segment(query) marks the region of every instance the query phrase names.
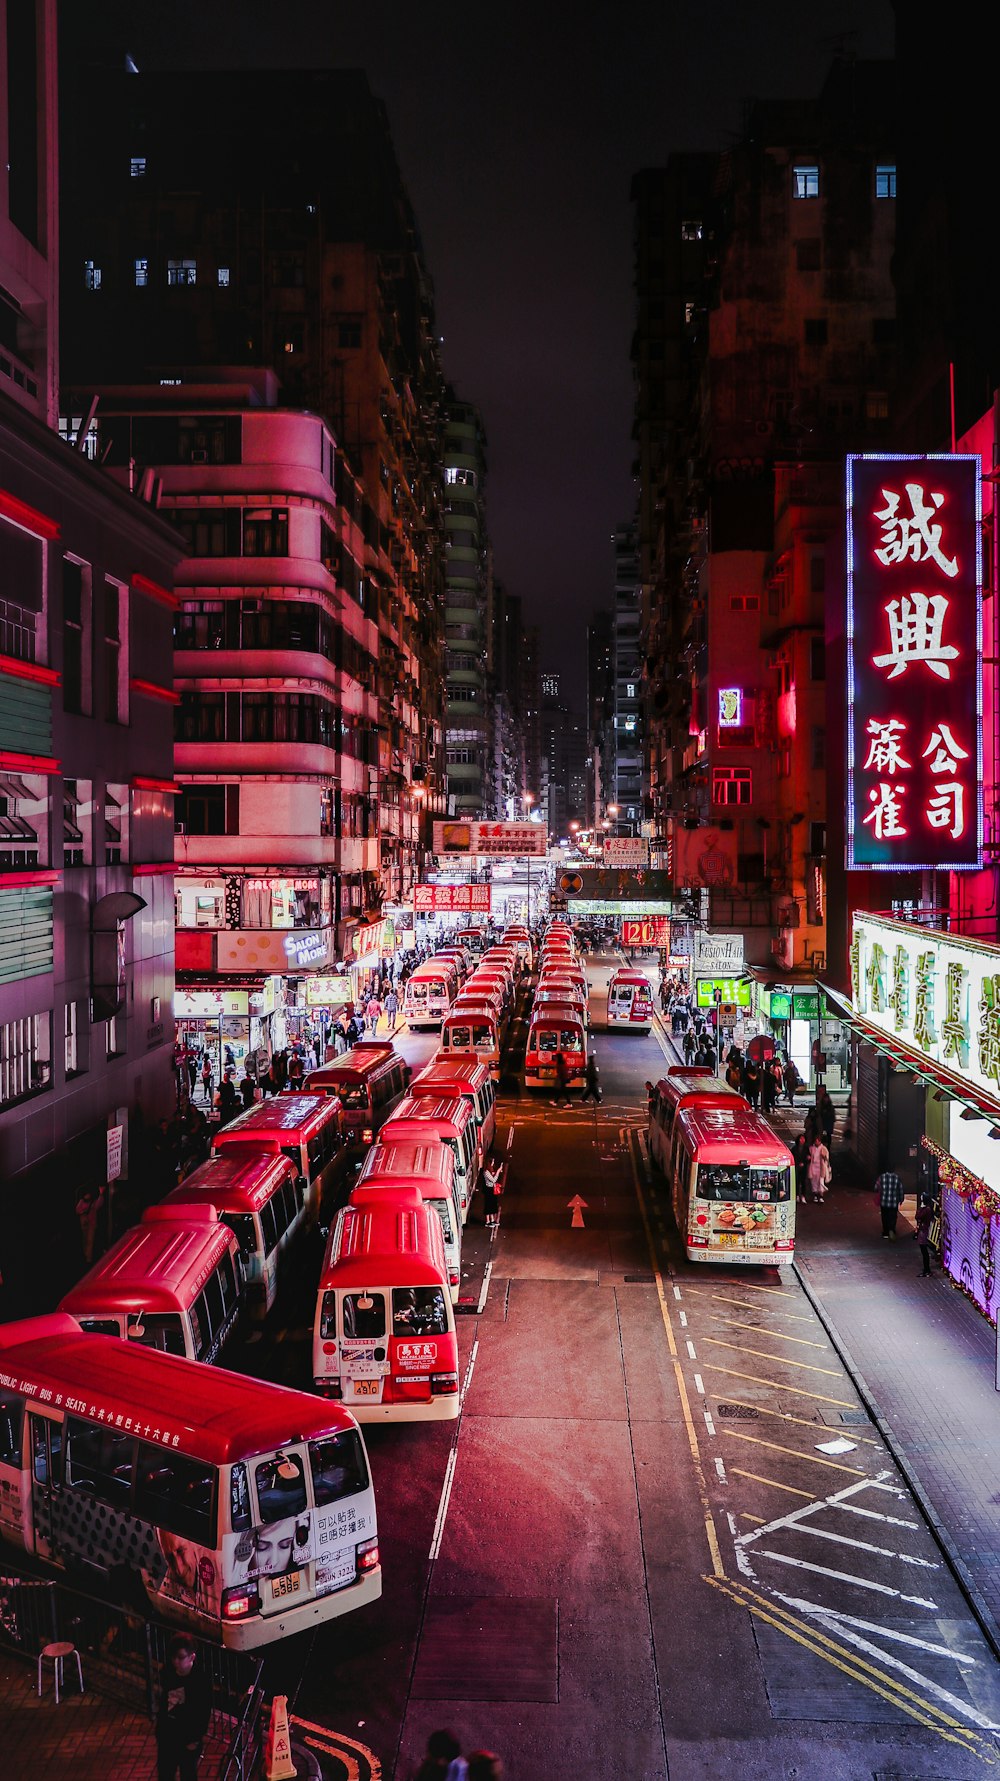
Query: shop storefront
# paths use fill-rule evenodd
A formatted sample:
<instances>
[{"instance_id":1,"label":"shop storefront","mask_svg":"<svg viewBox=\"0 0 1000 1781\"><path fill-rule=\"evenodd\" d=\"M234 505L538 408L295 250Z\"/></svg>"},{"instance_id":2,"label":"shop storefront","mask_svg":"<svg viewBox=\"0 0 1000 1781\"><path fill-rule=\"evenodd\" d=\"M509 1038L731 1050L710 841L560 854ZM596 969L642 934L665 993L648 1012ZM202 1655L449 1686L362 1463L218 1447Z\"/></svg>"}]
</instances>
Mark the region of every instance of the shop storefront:
<instances>
[{"instance_id":1,"label":"shop storefront","mask_svg":"<svg viewBox=\"0 0 1000 1781\"><path fill-rule=\"evenodd\" d=\"M261 1024L250 1012L251 992L244 990L203 989L199 990L177 989L174 998L177 1045L202 1058L207 1057L217 1086L225 1069L233 1069L238 1082L247 1068L247 1060L255 1048L252 1028L256 1028L259 1045Z\"/></svg>"},{"instance_id":2,"label":"shop storefront","mask_svg":"<svg viewBox=\"0 0 1000 1781\"><path fill-rule=\"evenodd\" d=\"M854 917L851 953L852 993L849 1000L827 992L852 1030L856 1052L856 1139L859 1158L871 1180L884 1167L897 1168L909 1192L931 1192L935 1202L934 1238L949 1276L991 1322L996 1322L998 1299L996 1273L997 1236L1000 1213L1000 1025L1000 947L887 917L859 914Z\"/></svg>"}]
</instances>

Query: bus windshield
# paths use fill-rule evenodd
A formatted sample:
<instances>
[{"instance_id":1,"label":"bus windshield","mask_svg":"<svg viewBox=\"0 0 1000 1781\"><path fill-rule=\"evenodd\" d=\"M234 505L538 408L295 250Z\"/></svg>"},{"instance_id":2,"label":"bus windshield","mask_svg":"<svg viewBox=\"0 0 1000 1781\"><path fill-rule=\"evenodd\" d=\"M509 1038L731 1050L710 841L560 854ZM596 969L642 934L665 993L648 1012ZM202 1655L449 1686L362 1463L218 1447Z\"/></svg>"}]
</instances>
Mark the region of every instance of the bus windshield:
<instances>
[{"instance_id":1,"label":"bus windshield","mask_svg":"<svg viewBox=\"0 0 1000 1781\"><path fill-rule=\"evenodd\" d=\"M722 1201L781 1202L790 1198L789 1172L787 1168L752 1167L744 1163L726 1165L701 1163L698 1168L697 1183L697 1196L703 1200Z\"/></svg>"}]
</instances>

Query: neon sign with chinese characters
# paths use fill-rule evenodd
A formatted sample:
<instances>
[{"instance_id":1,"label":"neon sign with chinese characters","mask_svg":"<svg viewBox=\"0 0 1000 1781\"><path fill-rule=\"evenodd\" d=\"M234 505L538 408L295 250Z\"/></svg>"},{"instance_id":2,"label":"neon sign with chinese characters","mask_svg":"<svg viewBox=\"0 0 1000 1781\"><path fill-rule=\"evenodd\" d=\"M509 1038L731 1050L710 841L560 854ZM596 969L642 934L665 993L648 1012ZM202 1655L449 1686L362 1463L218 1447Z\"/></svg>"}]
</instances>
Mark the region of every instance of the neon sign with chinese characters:
<instances>
[{"instance_id":1,"label":"neon sign with chinese characters","mask_svg":"<svg viewBox=\"0 0 1000 1781\"><path fill-rule=\"evenodd\" d=\"M980 461L976 455L942 455L919 458L886 455L847 457L848 867L881 870L978 868L982 862L982 701Z\"/></svg>"},{"instance_id":2,"label":"neon sign with chinese characters","mask_svg":"<svg viewBox=\"0 0 1000 1781\"><path fill-rule=\"evenodd\" d=\"M934 1062L974 1088L1000 1100L1000 948L995 944L942 932L893 918L858 912L854 915L851 953L853 1005L857 1013L892 1042L912 1053L916 1064L922 1059Z\"/></svg>"}]
</instances>

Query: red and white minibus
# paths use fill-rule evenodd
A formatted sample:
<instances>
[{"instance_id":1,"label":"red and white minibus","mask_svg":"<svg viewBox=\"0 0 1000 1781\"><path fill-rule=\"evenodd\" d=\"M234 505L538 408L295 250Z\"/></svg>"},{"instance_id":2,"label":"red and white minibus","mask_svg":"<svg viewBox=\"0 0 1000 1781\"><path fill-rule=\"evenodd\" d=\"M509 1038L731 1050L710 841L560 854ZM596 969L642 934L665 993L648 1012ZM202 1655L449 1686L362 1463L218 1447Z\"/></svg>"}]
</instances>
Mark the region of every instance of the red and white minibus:
<instances>
[{"instance_id":1,"label":"red and white minibus","mask_svg":"<svg viewBox=\"0 0 1000 1781\"><path fill-rule=\"evenodd\" d=\"M456 1418L460 1411L458 1349L440 1222L416 1188L394 1190L358 1186L331 1229L319 1285L313 1343L313 1381L318 1392L342 1399L360 1421L418 1421Z\"/></svg>"},{"instance_id":2,"label":"red and white minibus","mask_svg":"<svg viewBox=\"0 0 1000 1781\"><path fill-rule=\"evenodd\" d=\"M649 1113L648 1132L648 1147L652 1160L664 1174L668 1174L670 1144L673 1122L678 1111L692 1106L715 1107L737 1106L747 1108L750 1104L709 1067L693 1065L689 1067L672 1066L656 1085L656 1094Z\"/></svg>"},{"instance_id":3,"label":"red and white minibus","mask_svg":"<svg viewBox=\"0 0 1000 1781\"><path fill-rule=\"evenodd\" d=\"M460 984L464 981L471 967L472 962L470 953L464 946L456 944L444 944L439 948L428 962L432 964L449 961L454 965Z\"/></svg>"},{"instance_id":4,"label":"red and white minibus","mask_svg":"<svg viewBox=\"0 0 1000 1781\"><path fill-rule=\"evenodd\" d=\"M428 1142L398 1144L379 1142L370 1149L355 1187L404 1188L416 1187L427 1205L435 1212L441 1223L452 1302L457 1302L461 1276L462 1220L455 1182L454 1159L450 1149L434 1137Z\"/></svg>"},{"instance_id":5,"label":"red and white minibus","mask_svg":"<svg viewBox=\"0 0 1000 1781\"><path fill-rule=\"evenodd\" d=\"M369 1147L405 1093L409 1078L409 1067L390 1043L360 1042L342 1056L310 1073L305 1082L305 1091L337 1098L341 1108L345 1142L354 1149Z\"/></svg>"},{"instance_id":6,"label":"red and white minibus","mask_svg":"<svg viewBox=\"0 0 1000 1781\"><path fill-rule=\"evenodd\" d=\"M643 973L629 970L617 970L611 976L608 987L607 1018L608 1029L643 1034L649 1034L653 1021L653 1002L649 980Z\"/></svg>"},{"instance_id":7,"label":"red and white minibus","mask_svg":"<svg viewBox=\"0 0 1000 1781\"><path fill-rule=\"evenodd\" d=\"M467 1101L472 1111L477 1130L478 1153L480 1165L493 1146L496 1127L496 1091L490 1071L472 1056L446 1055L439 1051L427 1066L412 1079L409 1090L411 1099L425 1098L437 1101L459 1099Z\"/></svg>"},{"instance_id":8,"label":"red and white minibus","mask_svg":"<svg viewBox=\"0 0 1000 1781\"><path fill-rule=\"evenodd\" d=\"M566 1061L569 1085L585 1081L587 1054L586 1025L579 1010L566 1003L543 1004L532 1010L525 1056L525 1088L549 1088L557 1082L556 1054L561 1051Z\"/></svg>"},{"instance_id":9,"label":"red and white minibus","mask_svg":"<svg viewBox=\"0 0 1000 1781\"><path fill-rule=\"evenodd\" d=\"M403 1016L410 1029L437 1026L450 1009L458 993L458 973L453 961L431 960L418 967L407 980L403 1008Z\"/></svg>"},{"instance_id":10,"label":"red and white minibus","mask_svg":"<svg viewBox=\"0 0 1000 1781\"><path fill-rule=\"evenodd\" d=\"M441 1025L441 1053L449 1058L458 1055L470 1056L487 1066L494 1081L500 1081L503 1025L494 1004L481 1003L461 997Z\"/></svg>"},{"instance_id":11,"label":"red and white minibus","mask_svg":"<svg viewBox=\"0 0 1000 1781\"><path fill-rule=\"evenodd\" d=\"M176 1207L179 1218L189 1205L210 1204L236 1236L243 1265L245 1288L245 1315L261 1321L276 1300L282 1259L304 1220L304 1206L298 1170L287 1156L259 1151L249 1144L234 1144L199 1167L162 1200L162 1207Z\"/></svg>"},{"instance_id":12,"label":"red and white minibus","mask_svg":"<svg viewBox=\"0 0 1000 1781\"><path fill-rule=\"evenodd\" d=\"M502 1008L506 1011L513 1000L515 984L514 975L502 962L480 965L470 976L463 987L462 996L467 997L481 990L500 993Z\"/></svg>"},{"instance_id":13,"label":"red and white minibus","mask_svg":"<svg viewBox=\"0 0 1000 1781\"><path fill-rule=\"evenodd\" d=\"M127 1231L64 1297L59 1307L90 1333L120 1338L190 1360L215 1363L237 1324L242 1304L243 1274L237 1238L210 1203L179 1207L156 1205L147 1209L140 1224Z\"/></svg>"},{"instance_id":14,"label":"red and white minibus","mask_svg":"<svg viewBox=\"0 0 1000 1781\"><path fill-rule=\"evenodd\" d=\"M583 990L574 983L559 982L558 984L549 979L540 981L533 999L532 1010L555 1004L568 1004L579 1012L585 1024L589 1026L589 999Z\"/></svg>"},{"instance_id":15,"label":"red and white minibus","mask_svg":"<svg viewBox=\"0 0 1000 1781\"><path fill-rule=\"evenodd\" d=\"M343 1145L343 1122L339 1100L324 1095L297 1093L270 1097L246 1109L213 1135L212 1155L222 1155L230 1144L250 1144L263 1152L288 1156L299 1173L306 1216L310 1221L318 1217L324 1198L333 1191Z\"/></svg>"},{"instance_id":16,"label":"red and white minibus","mask_svg":"<svg viewBox=\"0 0 1000 1781\"><path fill-rule=\"evenodd\" d=\"M249 1650L315 1627L380 1597L381 1581L374 1496L363 1439L349 1411L304 1393L81 1331L72 1317L58 1313L0 1327L0 1535L10 1544L63 1571L80 1573L92 1589L95 1573L130 1606L136 1589L168 1620L232 1649Z\"/></svg>"},{"instance_id":17,"label":"red and white minibus","mask_svg":"<svg viewBox=\"0 0 1000 1781\"><path fill-rule=\"evenodd\" d=\"M467 987L456 1000L451 1012L460 1012L470 1008L490 1008L494 1013L499 1028L505 1023L505 1012L501 988L498 984L475 988Z\"/></svg>"},{"instance_id":18,"label":"red and white minibus","mask_svg":"<svg viewBox=\"0 0 1000 1781\"><path fill-rule=\"evenodd\" d=\"M477 1185L481 1163L478 1125L469 1102L456 1094L436 1100L429 1096L415 1096L411 1091L382 1131L385 1142L426 1142L430 1132L450 1148L454 1158L457 1189L463 1225L467 1222L470 1204Z\"/></svg>"},{"instance_id":19,"label":"red and white minibus","mask_svg":"<svg viewBox=\"0 0 1000 1781\"><path fill-rule=\"evenodd\" d=\"M671 1135L669 1170L676 1223L689 1260L777 1266L789 1262L794 1248L795 1208L794 1164L791 1153L763 1117L741 1104L726 1107L688 1106L676 1114Z\"/></svg>"},{"instance_id":20,"label":"red and white minibus","mask_svg":"<svg viewBox=\"0 0 1000 1781\"><path fill-rule=\"evenodd\" d=\"M456 934L457 944L463 947L466 951L478 956L485 949L485 931L481 926L460 928Z\"/></svg>"}]
</instances>

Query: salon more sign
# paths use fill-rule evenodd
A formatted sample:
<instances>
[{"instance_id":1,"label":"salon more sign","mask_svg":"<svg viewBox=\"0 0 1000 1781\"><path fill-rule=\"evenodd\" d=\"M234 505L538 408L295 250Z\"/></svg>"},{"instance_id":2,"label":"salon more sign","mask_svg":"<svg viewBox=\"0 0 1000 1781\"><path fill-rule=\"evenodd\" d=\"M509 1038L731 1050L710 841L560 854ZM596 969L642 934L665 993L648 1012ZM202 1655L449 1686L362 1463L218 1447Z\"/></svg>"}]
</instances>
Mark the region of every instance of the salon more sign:
<instances>
[{"instance_id":1,"label":"salon more sign","mask_svg":"<svg viewBox=\"0 0 1000 1781\"><path fill-rule=\"evenodd\" d=\"M924 928L909 922L857 912L854 917L850 957L853 1006L859 1016L917 1055L946 1069L994 1097L1000 1097L1000 946Z\"/></svg>"}]
</instances>

